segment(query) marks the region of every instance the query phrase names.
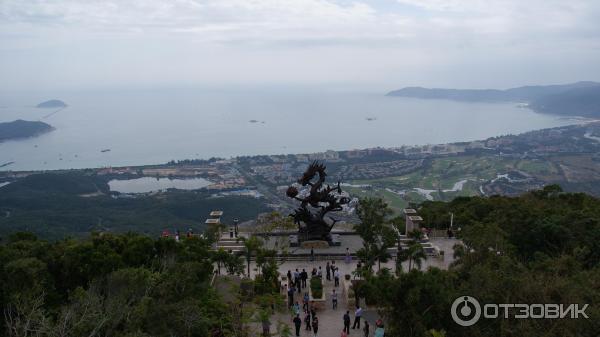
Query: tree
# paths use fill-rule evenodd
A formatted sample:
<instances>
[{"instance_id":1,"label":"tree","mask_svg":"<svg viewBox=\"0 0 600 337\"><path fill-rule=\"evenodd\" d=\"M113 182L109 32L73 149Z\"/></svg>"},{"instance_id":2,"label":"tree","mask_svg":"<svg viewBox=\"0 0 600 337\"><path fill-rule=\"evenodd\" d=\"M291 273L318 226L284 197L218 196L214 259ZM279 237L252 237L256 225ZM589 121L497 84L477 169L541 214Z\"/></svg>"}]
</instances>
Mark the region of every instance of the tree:
<instances>
[{"instance_id":1,"label":"tree","mask_svg":"<svg viewBox=\"0 0 600 337\"><path fill-rule=\"evenodd\" d=\"M365 198L360 200L357 210L357 215L361 221L354 226L355 231L360 235L363 241L363 247L356 253L369 271L372 271L372 268L376 261L378 262L378 269L381 269L381 262L386 262L391 257L388 252L388 248L393 247L396 243L397 236L391 227L387 218L393 212L383 200L379 198Z\"/></svg>"},{"instance_id":2,"label":"tree","mask_svg":"<svg viewBox=\"0 0 600 337\"><path fill-rule=\"evenodd\" d=\"M227 263L230 259L230 253L226 252L223 248L219 248L218 250L212 252L211 257L212 262L217 264L217 274L221 275L221 268L222 266L227 264Z\"/></svg>"},{"instance_id":3,"label":"tree","mask_svg":"<svg viewBox=\"0 0 600 337\"><path fill-rule=\"evenodd\" d=\"M259 251L259 250L263 245L263 241L258 237L253 235L248 238L238 238L243 242L247 265L247 277L250 277L250 267L252 255L253 254Z\"/></svg>"}]
</instances>

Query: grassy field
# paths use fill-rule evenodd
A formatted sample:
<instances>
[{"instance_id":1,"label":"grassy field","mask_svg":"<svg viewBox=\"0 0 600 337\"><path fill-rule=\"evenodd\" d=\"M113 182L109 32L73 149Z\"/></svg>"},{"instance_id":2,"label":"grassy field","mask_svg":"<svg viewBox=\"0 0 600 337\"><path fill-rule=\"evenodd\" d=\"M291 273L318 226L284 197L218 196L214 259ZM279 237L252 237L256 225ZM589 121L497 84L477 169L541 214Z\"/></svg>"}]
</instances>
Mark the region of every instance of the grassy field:
<instances>
[{"instance_id":1,"label":"grassy field","mask_svg":"<svg viewBox=\"0 0 600 337\"><path fill-rule=\"evenodd\" d=\"M429 193L434 200L450 200L458 196L468 196L479 195L481 184L509 171L518 170L537 176L555 176L559 174L558 166L551 162L533 159L518 159L495 156L457 156L455 157L436 158L427 163L423 169L409 174L389 177L379 179L359 180L351 181L352 184L369 185L373 187L368 189L355 188L349 189L350 193L358 197L371 196L383 197L395 210L400 210L411 202L421 202L426 200L426 196L412 189L417 188L436 191ZM451 191L456 183L463 180L467 180L462 189L457 191ZM387 188L397 191L405 191L404 196L386 190Z\"/></svg>"}]
</instances>

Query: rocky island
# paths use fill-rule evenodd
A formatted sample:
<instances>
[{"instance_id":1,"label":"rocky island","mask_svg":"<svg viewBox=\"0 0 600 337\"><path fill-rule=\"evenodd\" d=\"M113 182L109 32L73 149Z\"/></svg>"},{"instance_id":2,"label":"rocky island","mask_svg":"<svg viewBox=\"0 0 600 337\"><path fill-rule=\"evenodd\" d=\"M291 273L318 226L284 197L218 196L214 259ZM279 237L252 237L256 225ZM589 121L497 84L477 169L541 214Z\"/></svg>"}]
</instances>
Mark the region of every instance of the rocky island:
<instances>
[{"instance_id":1,"label":"rocky island","mask_svg":"<svg viewBox=\"0 0 600 337\"><path fill-rule=\"evenodd\" d=\"M51 125L38 121L34 121L14 120L16 121L0 123L0 142L17 139L33 137L40 135L44 133L52 131L54 129Z\"/></svg>"},{"instance_id":2,"label":"rocky island","mask_svg":"<svg viewBox=\"0 0 600 337\"><path fill-rule=\"evenodd\" d=\"M60 100L54 99L46 101L40 103L35 107L40 108L62 108L67 107L67 104L64 102Z\"/></svg>"}]
</instances>

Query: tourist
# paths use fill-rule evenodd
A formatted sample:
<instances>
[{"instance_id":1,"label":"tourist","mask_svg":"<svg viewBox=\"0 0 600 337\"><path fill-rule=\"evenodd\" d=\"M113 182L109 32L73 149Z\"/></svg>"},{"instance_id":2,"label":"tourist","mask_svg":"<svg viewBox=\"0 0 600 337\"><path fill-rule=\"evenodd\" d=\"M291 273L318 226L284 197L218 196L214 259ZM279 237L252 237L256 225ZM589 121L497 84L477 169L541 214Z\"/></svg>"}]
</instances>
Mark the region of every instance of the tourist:
<instances>
[{"instance_id":1,"label":"tourist","mask_svg":"<svg viewBox=\"0 0 600 337\"><path fill-rule=\"evenodd\" d=\"M337 294L335 290L336 289L333 289L331 297L332 299L332 306L334 310L337 309L337 302L338 304Z\"/></svg>"},{"instance_id":2,"label":"tourist","mask_svg":"<svg viewBox=\"0 0 600 337\"><path fill-rule=\"evenodd\" d=\"M298 270L299 269L296 269L293 274L294 280L294 286L299 289L300 287L300 274Z\"/></svg>"},{"instance_id":3,"label":"tourist","mask_svg":"<svg viewBox=\"0 0 600 337\"><path fill-rule=\"evenodd\" d=\"M320 265L318 268L317 274L317 278L318 277L322 279L322 270Z\"/></svg>"},{"instance_id":4,"label":"tourist","mask_svg":"<svg viewBox=\"0 0 600 337\"><path fill-rule=\"evenodd\" d=\"M290 307L291 308L293 304L293 298L295 290L293 287L294 286L290 286L287 291L288 299L288 307Z\"/></svg>"},{"instance_id":5,"label":"tourist","mask_svg":"<svg viewBox=\"0 0 600 337\"><path fill-rule=\"evenodd\" d=\"M359 262L358 260L357 265L356 269L357 273L356 273L360 278L362 275L361 271L362 267L362 264L359 259ZM356 279L356 274L355 277Z\"/></svg>"},{"instance_id":6,"label":"tourist","mask_svg":"<svg viewBox=\"0 0 600 337\"><path fill-rule=\"evenodd\" d=\"M302 320L300 318L298 314L294 317L293 321L295 328L296 337L299 337L300 335L300 329L302 324Z\"/></svg>"},{"instance_id":7,"label":"tourist","mask_svg":"<svg viewBox=\"0 0 600 337\"><path fill-rule=\"evenodd\" d=\"M346 248L346 252L345 263L348 264L351 262L351 258L349 250L349 248Z\"/></svg>"},{"instance_id":8,"label":"tourist","mask_svg":"<svg viewBox=\"0 0 600 337\"><path fill-rule=\"evenodd\" d=\"M349 333L350 321L351 321L349 313L347 310L343 317L344 331L347 331L345 332Z\"/></svg>"},{"instance_id":9,"label":"tourist","mask_svg":"<svg viewBox=\"0 0 600 337\"><path fill-rule=\"evenodd\" d=\"M316 276L317 272L316 268L313 268L311 272L311 278Z\"/></svg>"},{"instance_id":10,"label":"tourist","mask_svg":"<svg viewBox=\"0 0 600 337\"><path fill-rule=\"evenodd\" d=\"M299 315L300 311L300 307L298 302L295 302L294 306L293 307L293 311L295 315Z\"/></svg>"},{"instance_id":11,"label":"tourist","mask_svg":"<svg viewBox=\"0 0 600 337\"><path fill-rule=\"evenodd\" d=\"M314 253L314 249L312 248L311 247L310 256L310 261L314 261L315 259Z\"/></svg>"},{"instance_id":12,"label":"tourist","mask_svg":"<svg viewBox=\"0 0 600 337\"><path fill-rule=\"evenodd\" d=\"M178 229L176 232L175 238L176 242L179 242L180 240L180 232Z\"/></svg>"},{"instance_id":13,"label":"tourist","mask_svg":"<svg viewBox=\"0 0 600 337\"><path fill-rule=\"evenodd\" d=\"M306 282L308 278L308 275L305 269L302 269L301 276L301 284L303 288L306 288L307 285Z\"/></svg>"},{"instance_id":14,"label":"tourist","mask_svg":"<svg viewBox=\"0 0 600 337\"><path fill-rule=\"evenodd\" d=\"M311 316L313 319L316 318L316 311L313 305L315 303L312 303L310 307Z\"/></svg>"},{"instance_id":15,"label":"tourist","mask_svg":"<svg viewBox=\"0 0 600 337\"><path fill-rule=\"evenodd\" d=\"M304 319L306 326L305 330L310 331L311 329L311 316L309 312L307 312Z\"/></svg>"},{"instance_id":16,"label":"tourist","mask_svg":"<svg viewBox=\"0 0 600 337\"><path fill-rule=\"evenodd\" d=\"M331 281L331 273L330 269L331 267L329 263L330 262L327 262L326 267L326 279L327 281Z\"/></svg>"},{"instance_id":17,"label":"tourist","mask_svg":"<svg viewBox=\"0 0 600 337\"><path fill-rule=\"evenodd\" d=\"M368 322L365 318L363 332L364 333L364 337L369 337L369 329L370 327Z\"/></svg>"},{"instance_id":18,"label":"tourist","mask_svg":"<svg viewBox=\"0 0 600 337\"><path fill-rule=\"evenodd\" d=\"M288 270L287 275L287 279L289 284L291 285L293 281L292 277L291 270Z\"/></svg>"},{"instance_id":19,"label":"tourist","mask_svg":"<svg viewBox=\"0 0 600 337\"><path fill-rule=\"evenodd\" d=\"M312 321L312 325L314 336L315 337L317 337L318 327L318 318L315 316L313 316Z\"/></svg>"},{"instance_id":20,"label":"tourist","mask_svg":"<svg viewBox=\"0 0 600 337\"><path fill-rule=\"evenodd\" d=\"M354 323L352 329L358 328L359 330L360 328L360 321L362 314L362 309L358 304L355 313L355 318Z\"/></svg>"},{"instance_id":21,"label":"tourist","mask_svg":"<svg viewBox=\"0 0 600 337\"><path fill-rule=\"evenodd\" d=\"M382 321L380 320L382 319L378 319L376 322L376 328L374 333L374 337L384 337L384 326Z\"/></svg>"},{"instance_id":22,"label":"tourist","mask_svg":"<svg viewBox=\"0 0 600 337\"><path fill-rule=\"evenodd\" d=\"M307 292L304 294L303 301L303 308L304 312L308 313L309 311L309 296Z\"/></svg>"},{"instance_id":23,"label":"tourist","mask_svg":"<svg viewBox=\"0 0 600 337\"><path fill-rule=\"evenodd\" d=\"M270 327L271 323L268 319L263 320L262 322L263 336L267 336L266 337L270 336Z\"/></svg>"},{"instance_id":24,"label":"tourist","mask_svg":"<svg viewBox=\"0 0 600 337\"><path fill-rule=\"evenodd\" d=\"M339 268L336 268L334 274L334 286L337 287L339 286L339 281L340 277Z\"/></svg>"}]
</instances>

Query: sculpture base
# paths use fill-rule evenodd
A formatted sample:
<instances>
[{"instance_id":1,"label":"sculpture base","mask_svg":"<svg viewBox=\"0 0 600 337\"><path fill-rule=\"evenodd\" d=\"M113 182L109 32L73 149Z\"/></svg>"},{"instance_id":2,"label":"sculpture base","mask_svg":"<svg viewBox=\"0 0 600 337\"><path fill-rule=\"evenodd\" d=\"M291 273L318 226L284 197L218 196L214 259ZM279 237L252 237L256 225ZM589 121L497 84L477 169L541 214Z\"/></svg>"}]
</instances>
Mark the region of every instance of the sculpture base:
<instances>
[{"instance_id":1,"label":"sculpture base","mask_svg":"<svg viewBox=\"0 0 600 337\"><path fill-rule=\"evenodd\" d=\"M330 245L328 241L324 240L306 240L308 241L303 241L300 243L300 247L304 249L318 249L329 248Z\"/></svg>"}]
</instances>

